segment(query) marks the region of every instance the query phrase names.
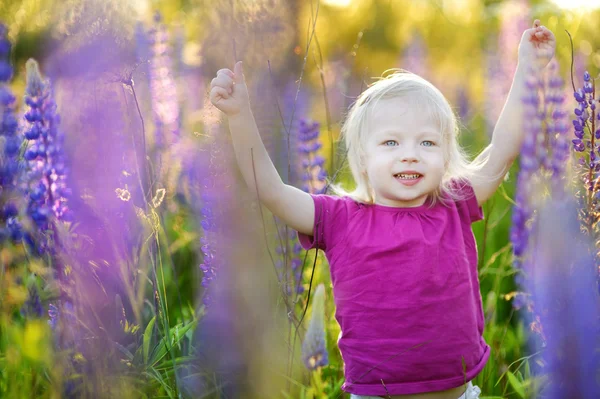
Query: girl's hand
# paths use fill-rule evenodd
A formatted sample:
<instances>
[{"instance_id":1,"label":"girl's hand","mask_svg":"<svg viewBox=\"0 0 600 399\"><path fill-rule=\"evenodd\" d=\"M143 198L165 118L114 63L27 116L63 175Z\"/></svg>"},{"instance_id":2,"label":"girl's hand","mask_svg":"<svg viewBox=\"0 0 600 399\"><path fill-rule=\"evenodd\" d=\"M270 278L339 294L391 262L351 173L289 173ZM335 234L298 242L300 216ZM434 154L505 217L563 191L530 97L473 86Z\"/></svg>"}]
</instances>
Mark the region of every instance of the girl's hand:
<instances>
[{"instance_id":1,"label":"girl's hand","mask_svg":"<svg viewBox=\"0 0 600 399\"><path fill-rule=\"evenodd\" d=\"M542 25L538 19L536 19L532 28L524 31L518 51L519 62L525 63L530 66L536 66L543 69L551 60L555 52L556 42L554 34L548 29Z\"/></svg>"},{"instance_id":2,"label":"girl's hand","mask_svg":"<svg viewBox=\"0 0 600 399\"><path fill-rule=\"evenodd\" d=\"M222 69L217 72L217 76L211 81L210 99L213 105L228 116L233 116L237 114L242 110L250 107L248 91L243 74L242 62L238 61L234 67L234 72L228 69Z\"/></svg>"}]
</instances>

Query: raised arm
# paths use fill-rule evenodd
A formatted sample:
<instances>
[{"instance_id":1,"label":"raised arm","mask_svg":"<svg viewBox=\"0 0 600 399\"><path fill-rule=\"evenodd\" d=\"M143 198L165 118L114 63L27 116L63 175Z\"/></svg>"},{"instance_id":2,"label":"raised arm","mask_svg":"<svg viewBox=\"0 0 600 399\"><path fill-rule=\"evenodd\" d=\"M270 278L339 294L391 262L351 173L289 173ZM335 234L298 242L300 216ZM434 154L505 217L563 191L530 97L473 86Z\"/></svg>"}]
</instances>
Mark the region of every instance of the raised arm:
<instances>
[{"instance_id":1,"label":"raised arm","mask_svg":"<svg viewBox=\"0 0 600 399\"><path fill-rule=\"evenodd\" d=\"M227 115L235 153L238 165L244 179L252 193L258 193L260 200L272 213L280 218L290 227L302 233L309 235L313 235L314 216L315 210L314 203L310 195L292 186L284 184L269 156L261 140L255 120L251 110L248 91L244 78L241 62L237 62L234 67L234 71L227 69L221 69L211 83L210 99L215 106Z\"/></svg>"},{"instance_id":2,"label":"raised arm","mask_svg":"<svg viewBox=\"0 0 600 399\"><path fill-rule=\"evenodd\" d=\"M528 72L541 73L553 56L556 42L553 33L545 27L540 25L540 21L535 19L533 27L524 31L518 51L518 63L510 91L500 116L494 129L491 143L479 156L487 160L480 174L471 182L479 204L483 203L492 196L502 181L504 176L519 153L524 137L522 125L523 121L523 113L522 98L524 94L526 77Z\"/></svg>"}]
</instances>

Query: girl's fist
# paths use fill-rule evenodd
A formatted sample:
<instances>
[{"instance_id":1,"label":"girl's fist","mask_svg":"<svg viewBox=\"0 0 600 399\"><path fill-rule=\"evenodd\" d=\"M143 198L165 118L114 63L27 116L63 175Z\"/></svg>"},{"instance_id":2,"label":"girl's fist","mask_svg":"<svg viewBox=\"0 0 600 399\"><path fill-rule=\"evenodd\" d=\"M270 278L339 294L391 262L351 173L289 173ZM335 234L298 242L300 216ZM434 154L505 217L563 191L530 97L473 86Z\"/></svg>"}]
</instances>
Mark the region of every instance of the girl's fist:
<instances>
[{"instance_id":1,"label":"girl's fist","mask_svg":"<svg viewBox=\"0 0 600 399\"><path fill-rule=\"evenodd\" d=\"M213 105L228 116L232 116L238 113L246 107L249 107L249 99L248 90L243 75L242 62L240 60L235 64L233 73L230 69L222 69L217 72L217 76L211 81L210 99Z\"/></svg>"},{"instance_id":2,"label":"girl's fist","mask_svg":"<svg viewBox=\"0 0 600 399\"><path fill-rule=\"evenodd\" d=\"M548 64L554 55L556 44L555 36L552 32L544 26L540 24L540 21L536 19L532 28L526 30L523 34L519 48L519 61L525 62L531 65L536 65L543 68Z\"/></svg>"}]
</instances>

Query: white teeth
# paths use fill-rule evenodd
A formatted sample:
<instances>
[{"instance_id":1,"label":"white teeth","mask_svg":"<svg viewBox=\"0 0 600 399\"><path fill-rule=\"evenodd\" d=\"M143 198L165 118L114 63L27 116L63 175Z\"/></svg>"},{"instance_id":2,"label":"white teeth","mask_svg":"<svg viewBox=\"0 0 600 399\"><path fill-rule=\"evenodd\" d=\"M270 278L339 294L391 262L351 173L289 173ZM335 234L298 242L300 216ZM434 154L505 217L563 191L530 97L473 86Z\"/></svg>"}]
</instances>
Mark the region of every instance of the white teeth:
<instances>
[{"instance_id":1,"label":"white teeth","mask_svg":"<svg viewBox=\"0 0 600 399\"><path fill-rule=\"evenodd\" d=\"M416 179L420 177L420 175L418 174L397 174L396 176L401 178L402 179Z\"/></svg>"}]
</instances>

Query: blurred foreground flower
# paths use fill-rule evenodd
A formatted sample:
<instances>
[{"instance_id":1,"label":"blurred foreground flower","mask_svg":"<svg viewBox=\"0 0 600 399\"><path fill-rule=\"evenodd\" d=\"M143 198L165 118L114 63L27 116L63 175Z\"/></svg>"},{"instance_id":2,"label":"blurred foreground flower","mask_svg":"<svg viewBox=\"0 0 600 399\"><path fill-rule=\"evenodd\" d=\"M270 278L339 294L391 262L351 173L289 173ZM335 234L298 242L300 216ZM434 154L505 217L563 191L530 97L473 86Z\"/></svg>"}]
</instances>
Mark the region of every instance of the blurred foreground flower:
<instances>
[{"instance_id":1,"label":"blurred foreground flower","mask_svg":"<svg viewBox=\"0 0 600 399\"><path fill-rule=\"evenodd\" d=\"M600 368L600 358L597 354L600 334L600 300L595 285L593 246L590 238L581 233L577 217L576 201L568 201L553 201L540 210L538 220L533 227L534 245L531 251L531 278L527 283L537 310L544 333L542 341L539 345L543 348L542 355L545 370L548 374L549 386L541 394L546 399L580 398L600 398L600 382L597 378Z\"/></svg>"},{"instance_id":2,"label":"blurred foreground flower","mask_svg":"<svg viewBox=\"0 0 600 399\"><path fill-rule=\"evenodd\" d=\"M155 135L158 147L167 146L174 143L179 137L180 124L179 109L176 84L173 75L173 66L167 28L161 21L161 15L157 12L154 17L154 25L150 30L148 34L149 38L151 56L149 62L150 86L153 116L156 131Z\"/></svg>"},{"instance_id":3,"label":"blurred foreground flower","mask_svg":"<svg viewBox=\"0 0 600 399\"><path fill-rule=\"evenodd\" d=\"M305 366L310 370L316 370L317 368L325 366L329 364L326 342L325 320L324 315L325 291L323 284L319 284L313 297L312 304L312 315L302 346L302 356Z\"/></svg>"},{"instance_id":4,"label":"blurred foreground flower","mask_svg":"<svg viewBox=\"0 0 600 399\"><path fill-rule=\"evenodd\" d=\"M487 74L486 78L485 115L487 129L490 136L502 110L504 101L510 90L517 63L517 52L511 50L518 47L519 42L524 31L529 28L532 20L531 15L531 7L528 0L514 0L498 3L498 14L500 25L497 37L490 37L486 60Z\"/></svg>"}]
</instances>

